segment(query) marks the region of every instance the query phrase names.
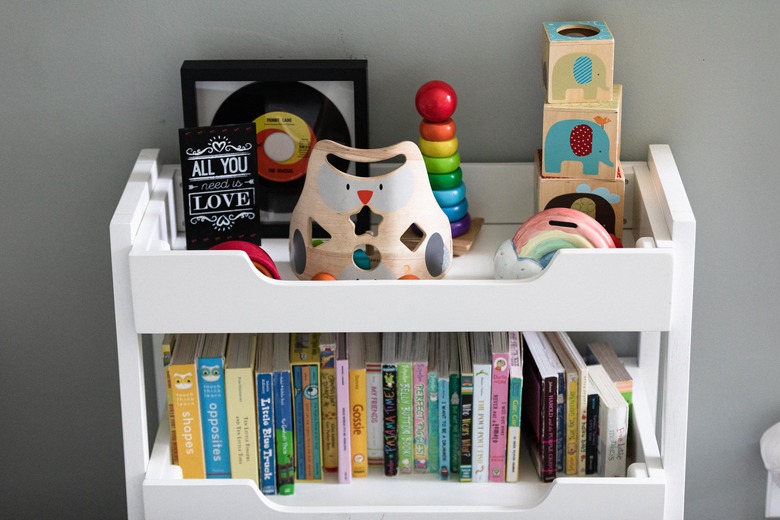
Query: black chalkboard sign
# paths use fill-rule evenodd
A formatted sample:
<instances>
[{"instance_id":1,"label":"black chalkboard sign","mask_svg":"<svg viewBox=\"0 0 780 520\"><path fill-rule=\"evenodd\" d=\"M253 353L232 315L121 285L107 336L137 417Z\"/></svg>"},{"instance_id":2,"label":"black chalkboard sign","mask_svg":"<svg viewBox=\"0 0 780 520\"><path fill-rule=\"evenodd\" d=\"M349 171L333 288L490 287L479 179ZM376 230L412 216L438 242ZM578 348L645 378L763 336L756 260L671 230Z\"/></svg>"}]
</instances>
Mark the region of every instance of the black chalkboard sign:
<instances>
[{"instance_id":1,"label":"black chalkboard sign","mask_svg":"<svg viewBox=\"0 0 780 520\"><path fill-rule=\"evenodd\" d=\"M208 249L219 243L229 240L242 240L261 245L261 223L257 198L257 169L256 130L254 124L233 124L209 127L187 128L179 130L186 239L187 249Z\"/></svg>"}]
</instances>

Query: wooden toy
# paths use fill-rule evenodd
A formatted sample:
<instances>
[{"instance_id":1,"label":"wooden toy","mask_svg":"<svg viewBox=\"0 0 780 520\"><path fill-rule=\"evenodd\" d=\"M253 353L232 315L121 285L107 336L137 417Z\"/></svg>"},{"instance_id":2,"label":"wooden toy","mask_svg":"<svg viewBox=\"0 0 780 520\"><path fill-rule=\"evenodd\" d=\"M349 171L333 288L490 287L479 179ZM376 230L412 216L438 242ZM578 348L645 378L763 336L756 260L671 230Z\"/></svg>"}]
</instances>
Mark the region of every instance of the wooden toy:
<instances>
[{"instance_id":1,"label":"wooden toy","mask_svg":"<svg viewBox=\"0 0 780 520\"><path fill-rule=\"evenodd\" d=\"M455 91L448 83L438 80L432 80L422 85L418 90L415 97L415 105L418 112L425 120L435 123L443 122L451 117L454 113L457 107L457 96Z\"/></svg>"},{"instance_id":2,"label":"wooden toy","mask_svg":"<svg viewBox=\"0 0 780 520\"><path fill-rule=\"evenodd\" d=\"M581 22L546 22L543 27L543 79L547 92L546 103L601 102L612 100L613 95L614 53L614 38L604 21L583 21Z\"/></svg>"},{"instance_id":3,"label":"wooden toy","mask_svg":"<svg viewBox=\"0 0 780 520\"><path fill-rule=\"evenodd\" d=\"M423 118L419 128L420 132L419 144L435 197L451 224L451 237L456 238L465 236L473 242L475 235L468 235L472 222L468 212L468 202L465 197L465 186L462 182L462 174L456 129L452 116L457 106L457 97L453 88L444 81L434 80L424 84L418 89L415 99L415 104L418 112ZM470 249L470 242L465 249Z\"/></svg>"},{"instance_id":4,"label":"wooden toy","mask_svg":"<svg viewBox=\"0 0 780 520\"><path fill-rule=\"evenodd\" d=\"M458 185L451 189L433 190L434 197L439 205L443 207L446 206L451 206L464 200L466 195L466 188L465 183L461 182Z\"/></svg>"},{"instance_id":5,"label":"wooden toy","mask_svg":"<svg viewBox=\"0 0 780 520\"><path fill-rule=\"evenodd\" d=\"M541 175L541 150L537 150L535 163L536 169L535 183L536 203L536 211L559 207L575 209L587 214L596 220L613 236L621 240L623 235L625 186L625 178L618 162L618 169L617 178L613 180L586 178L573 178L545 177Z\"/></svg>"},{"instance_id":6,"label":"wooden toy","mask_svg":"<svg viewBox=\"0 0 780 520\"><path fill-rule=\"evenodd\" d=\"M441 122L432 122L424 119L420 122L419 129L421 137L429 141L446 141L452 139L456 136L456 124L452 118L449 118Z\"/></svg>"},{"instance_id":7,"label":"wooden toy","mask_svg":"<svg viewBox=\"0 0 780 520\"><path fill-rule=\"evenodd\" d=\"M429 182L433 190L442 190L451 189L459 185L462 181L462 169L459 167L453 171L441 174L433 173L429 173Z\"/></svg>"},{"instance_id":8,"label":"wooden toy","mask_svg":"<svg viewBox=\"0 0 780 520\"><path fill-rule=\"evenodd\" d=\"M425 166L428 173L440 174L452 172L460 166L460 156L459 152L455 152L453 155L445 157L435 157L423 156Z\"/></svg>"},{"instance_id":9,"label":"wooden toy","mask_svg":"<svg viewBox=\"0 0 780 520\"><path fill-rule=\"evenodd\" d=\"M434 279L443 277L450 265L453 253L450 224L438 205L430 188L422 155L414 143L407 141L385 148L365 150L347 147L329 140L322 140L315 145L309 161L305 184L291 218L290 259L292 270L301 279L323 278L327 274L339 279L396 279L409 274L421 279ZM329 155L356 162L376 162L402 156L406 161L390 173L374 177L355 177L336 168L328 160ZM378 224L368 232L357 235L354 222L355 215L367 207ZM313 244L312 229L316 223L330 236L318 245ZM369 258L368 270L363 264L364 254Z\"/></svg>"},{"instance_id":10,"label":"wooden toy","mask_svg":"<svg viewBox=\"0 0 780 520\"><path fill-rule=\"evenodd\" d=\"M616 179L620 148L622 93L621 85L615 85L613 100L601 103L581 103L545 104L543 111L543 150L542 169L544 177L585 177L612 180Z\"/></svg>"},{"instance_id":11,"label":"wooden toy","mask_svg":"<svg viewBox=\"0 0 780 520\"><path fill-rule=\"evenodd\" d=\"M430 141L420 137L418 143L420 150L425 156L442 158L450 156L456 153L458 148L458 141L457 137L443 141Z\"/></svg>"}]
</instances>

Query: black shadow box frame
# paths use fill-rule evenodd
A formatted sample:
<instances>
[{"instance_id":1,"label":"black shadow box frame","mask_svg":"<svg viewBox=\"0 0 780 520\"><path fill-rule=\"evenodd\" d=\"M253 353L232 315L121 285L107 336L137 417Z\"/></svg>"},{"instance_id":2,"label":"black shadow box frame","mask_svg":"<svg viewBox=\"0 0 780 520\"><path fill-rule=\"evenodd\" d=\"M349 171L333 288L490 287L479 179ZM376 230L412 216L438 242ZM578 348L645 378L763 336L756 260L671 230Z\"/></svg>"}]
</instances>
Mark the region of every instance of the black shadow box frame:
<instances>
[{"instance_id":1,"label":"black shadow box frame","mask_svg":"<svg viewBox=\"0 0 780 520\"><path fill-rule=\"evenodd\" d=\"M184 123L187 128L251 122L269 112L283 111L301 118L308 124L317 139L330 139L355 148L369 148L368 127L367 60L188 60L183 63L180 69ZM261 206L262 233L264 238L288 238L291 213L303 187L305 176L289 182L277 182L260 178ZM343 163L336 166L359 176L368 176L368 163ZM368 229L370 216L361 214L356 223L359 232Z\"/></svg>"}]
</instances>

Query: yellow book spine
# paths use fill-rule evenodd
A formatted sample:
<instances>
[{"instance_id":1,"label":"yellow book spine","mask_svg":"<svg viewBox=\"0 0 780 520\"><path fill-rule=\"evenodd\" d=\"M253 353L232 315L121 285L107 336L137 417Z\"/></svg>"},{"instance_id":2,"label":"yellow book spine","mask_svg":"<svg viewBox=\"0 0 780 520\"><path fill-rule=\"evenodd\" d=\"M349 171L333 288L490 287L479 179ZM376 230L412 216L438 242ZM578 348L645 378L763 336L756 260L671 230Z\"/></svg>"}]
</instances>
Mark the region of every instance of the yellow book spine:
<instances>
[{"instance_id":1,"label":"yellow book spine","mask_svg":"<svg viewBox=\"0 0 780 520\"><path fill-rule=\"evenodd\" d=\"M184 478L205 478L205 466L200 419L200 408L197 387L197 373L195 363L179 365L169 365L176 437L178 456L178 462Z\"/></svg>"},{"instance_id":2,"label":"yellow book spine","mask_svg":"<svg viewBox=\"0 0 780 520\"><path fill-rule=\"evenodd\" d=\"M349 370L350 388L351 440L352 477L357 478L368 476L368 445L367 422L367 402L366 369L361 369Z\"/></svg>"},{"instance_id":3,"label":"yellow book spine","mask_svg":"<svg viewBox=\"0 0 780 520\"><path fill-rule=\"evenodd\" d=\"M232 478L247 478L253 480L259 487L259 469L255 399L254 373L252 368L227 368L225 372L225 382L226 402L228 422L229 448Z\"/></svg>"}]
</instances>

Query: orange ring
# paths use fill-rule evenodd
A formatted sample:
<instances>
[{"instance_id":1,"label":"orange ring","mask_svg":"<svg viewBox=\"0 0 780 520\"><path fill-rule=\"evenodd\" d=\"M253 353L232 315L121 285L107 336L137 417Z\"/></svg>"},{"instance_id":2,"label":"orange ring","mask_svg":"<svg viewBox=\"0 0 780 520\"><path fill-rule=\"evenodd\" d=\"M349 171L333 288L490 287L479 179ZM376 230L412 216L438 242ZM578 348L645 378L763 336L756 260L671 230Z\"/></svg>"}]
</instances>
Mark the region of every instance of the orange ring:
<instances>
[{"instance_id":1,"label":"orange ring","mask_svg":"<svg viewBox=\"0 0 780 520\"><path fill-rule=\"evenodd\" d=\"M442 122L432 122L424 119L420 122L419 129L421 137L429 141L447 141L454 138L456 134L456 124L452 118L449 118Z\"/></svg>"}]
</instances>

